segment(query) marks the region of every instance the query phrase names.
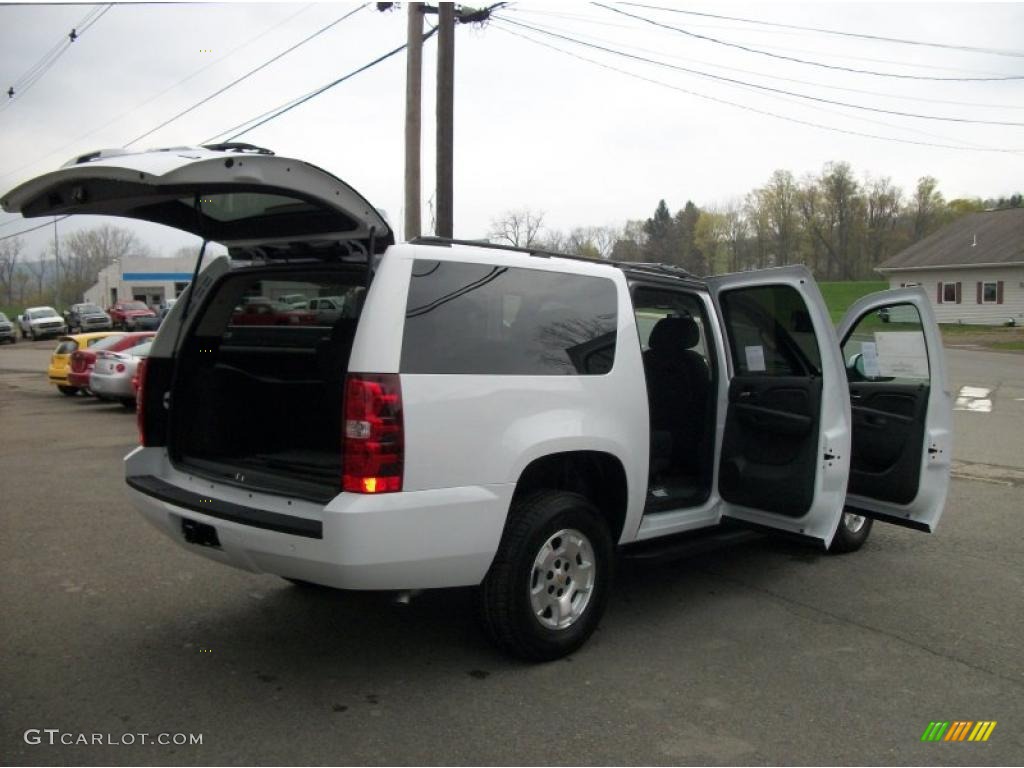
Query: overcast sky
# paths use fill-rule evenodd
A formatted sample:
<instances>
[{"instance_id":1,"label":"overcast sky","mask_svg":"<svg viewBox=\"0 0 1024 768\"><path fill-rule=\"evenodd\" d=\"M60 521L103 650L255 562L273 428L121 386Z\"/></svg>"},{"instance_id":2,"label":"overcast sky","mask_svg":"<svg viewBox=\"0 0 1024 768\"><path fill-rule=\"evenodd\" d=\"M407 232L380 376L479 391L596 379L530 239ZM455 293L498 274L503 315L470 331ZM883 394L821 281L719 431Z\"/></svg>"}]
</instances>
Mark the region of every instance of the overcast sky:
<instances>
[{"instance_id":1,"label":"overcast sky","mask_svg":"<svg viewBox=\"0 0 1024 768\"><path fill-rule=\"evenodd\" d=\"M922 174L936 176L946 197L1007 195L1024 188L1024 128L906 117L805 100L638 61L498 21L485 27L461 26L456 32L455 235L468 238L486 235L491 220L509 208L542 210L550 227L613 224L649 216L661 197L675 210L691 199L701 206L723 204L764 182L776 167L811 174L833 159L849 161L859 175L889 176L908 192ZM650 0L649 4L771 22L983 49L979 52L869 40L619 5L622 10L729 43L829 65L832 69L784 60L680 34L585 3L517 2L497 17L625 53L748 83L881 110L1024 125L1024 79L983 82L899 78L842 71L840 67L927 78L1004 78L1024 75L1024 4L678 3ZM125 145L358 5L319 3L116 5L92 25L24 95L0 106L0 193L87 150ZM388 213L397 229L402 221L405 58L400 54L239 139L309 161L340 176ZM405 9L381 14L372 2L347 20L197 109L132 146L142 148L196 144L349 72L405 41ZM0 7L0 83L4 92L92 10L90 6L22 5ZM434 179L434 76L436 39L424 47L423 221L429 225ZM154 249L168 255L191 238L151 225L135 228ZM909 141L980 149L966 150L893 142L811 127L803 122ZM42 252L52 228L24 236L29 256ZM37 222L22 221L0 212L0 237ZM62 221L61 232L98 223L93 216ZM589 62L512 35L512 31L593 60ZM600 62L648 80L602 68Z\"/></svg>"}]
</instances>

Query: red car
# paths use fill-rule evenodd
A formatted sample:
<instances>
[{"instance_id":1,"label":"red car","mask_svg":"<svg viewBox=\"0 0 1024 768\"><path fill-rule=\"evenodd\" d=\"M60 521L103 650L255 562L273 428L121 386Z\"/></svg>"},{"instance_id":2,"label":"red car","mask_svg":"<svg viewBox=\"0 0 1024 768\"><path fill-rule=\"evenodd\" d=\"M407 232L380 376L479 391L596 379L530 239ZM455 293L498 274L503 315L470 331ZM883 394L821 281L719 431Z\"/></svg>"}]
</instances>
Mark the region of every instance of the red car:
<instances>
[{"instance_id":1,"label":"red car","mask_svg":"<svg viewBox=\"0 0 1024 768\"><path fill-rule=\"evenodd\" d=\"M297 309L283 303L276 302L260 297L247 300L244 305L235 309L231 319L231 325L309 325L316 323L316 314L306 309Z\"/></svg>"},{"instance_id":2,"label":"red car","mask_svg":"<svg viewBox=\"0 0 1024 768\"><path fill-rule=\"evenodd\" d=\"M114 327L123 330L132 330L136 327L137 319L143 317L156 317L156 313L141 301L118 301L107 310Z\"/></svg>"},{"instance_id":3,"label":"red car","mask_svg":"<svg viewBox=\"0 0 1024 768\"><path fill-rule=\"evenodd\" d=\"M118 352L126 350L141 344L155 336L155 332L136 332L111 335L103 339L86 349L77 350L71 354L70 363L70 369L67 376L69 385L85 390L89 387L89 381L95 362L97 352L103 350L114 352Z\"/></svg>"}]
</instances>

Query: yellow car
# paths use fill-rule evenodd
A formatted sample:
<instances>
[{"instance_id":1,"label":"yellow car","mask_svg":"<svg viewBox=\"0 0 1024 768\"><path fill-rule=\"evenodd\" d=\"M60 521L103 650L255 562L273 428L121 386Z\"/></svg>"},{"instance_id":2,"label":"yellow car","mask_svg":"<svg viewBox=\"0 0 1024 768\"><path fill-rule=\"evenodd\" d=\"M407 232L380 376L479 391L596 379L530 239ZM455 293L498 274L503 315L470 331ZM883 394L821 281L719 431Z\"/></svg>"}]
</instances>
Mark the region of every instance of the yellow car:
<instances>
[{"instance_id":1,"label":"yellow car","mask_svg":"<svg viewBox=\"0 0 1024 768\"><path fill-rule=\"evenodd\" d=\"M72 354L80 349L87 349L102 339L111 336L120 336L124 334L112 332L93 332L59 337L57 346L52 354L48 370L49 381L56 386L61 393L68 396L73 396L78 393L79 387L71 385L68 380L68 376L70 369L70 359Z\"/></svg>"}]
</instances>

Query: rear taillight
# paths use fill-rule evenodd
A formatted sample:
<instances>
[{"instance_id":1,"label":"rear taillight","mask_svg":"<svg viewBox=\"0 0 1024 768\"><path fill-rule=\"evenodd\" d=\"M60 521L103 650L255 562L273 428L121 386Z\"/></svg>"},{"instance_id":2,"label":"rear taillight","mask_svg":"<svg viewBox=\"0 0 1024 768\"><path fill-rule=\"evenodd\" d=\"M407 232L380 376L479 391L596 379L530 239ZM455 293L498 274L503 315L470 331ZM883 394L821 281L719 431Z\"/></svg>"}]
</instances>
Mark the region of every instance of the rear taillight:
<instances>
[{"instance_id":1,"label":"rear taillight","mask_svg":"<svg viewBox=\"0 0 1024 768\"><path fill-rule=\"evenodd\" d=\"M122 363L118 363L115 367L115 371L119 373L121 373L125 371L125 365Z\"/></svg>"},{"instance_id":2,"label":"rear taillight","mask_svg":"<svg viewBox=\"0 0 1024 768\"><path fill-rule=\"evenodd\" d=\"M344 405L343 468L343 490L367 494L402 491L404 448L402 401L399 374L349 374L346 383Z\"/></svg>"},{"instance_id":3,"label":"rear taillight","mask_svg":"<svg viewBox=\"0 0 1024 768\"><path fill-rule=\"evenodd\" d=\"M144 390L146 371L146 365L147 359L145 358L140 361L132 380L132 383L136 393L136 412L140 446L146 446L145 423L145 410L144 406L145 396Z\"/></svg>"}]
</instances>

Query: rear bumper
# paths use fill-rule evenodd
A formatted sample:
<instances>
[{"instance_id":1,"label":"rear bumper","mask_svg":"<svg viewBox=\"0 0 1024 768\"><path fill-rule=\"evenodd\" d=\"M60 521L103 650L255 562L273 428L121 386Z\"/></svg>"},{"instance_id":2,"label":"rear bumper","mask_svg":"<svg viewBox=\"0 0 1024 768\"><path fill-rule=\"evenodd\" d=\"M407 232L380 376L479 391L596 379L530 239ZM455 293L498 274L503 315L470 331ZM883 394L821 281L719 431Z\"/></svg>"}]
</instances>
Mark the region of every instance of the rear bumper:
<instances>
[{"instance_id":1,"label":"rear bumper","mask_svg":"<svg viewBox=\"0 0 1024 768\"><path fill-rule=\"evenodd\" d=\"M159 530L194 553L245 570L270 573L344 589L387 590L466 586L480 583L489 568L501 536L514 485L477 486L377 495L339 494L325 508L311 503L263 494L191 477L170 467L164 449L138 448L125 458L130 497L143 516ZM182 526L184 519L215 527L220 548L187 544Z\"/></svg>"},{"instance_id":2,"label":"rear bumper","mask_svg":"<svg viewBox=\"0 0 1024 768\"><path fill-rule=\"evenodd\" d=\"M94 371L88 378L88 387L95 394L113 397L133 397L134 393L130 376L118 375L113 376L98 374Z\"/></svg>"},{"instance_id":3,"label":"rear bumper","mask_svg":"<svg viewBox=\"0 0 1024 768\"><path fill-rule=\"evenodd\" d=\"M91 372L84 372L84 373L69 371L66 376L66 380L69 385L81 388L90 388L90 378Z\"/></svg>"}]
</instances>

